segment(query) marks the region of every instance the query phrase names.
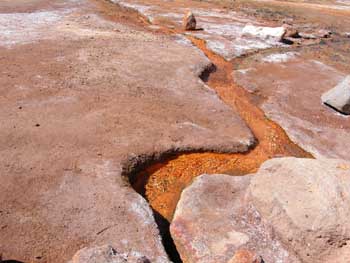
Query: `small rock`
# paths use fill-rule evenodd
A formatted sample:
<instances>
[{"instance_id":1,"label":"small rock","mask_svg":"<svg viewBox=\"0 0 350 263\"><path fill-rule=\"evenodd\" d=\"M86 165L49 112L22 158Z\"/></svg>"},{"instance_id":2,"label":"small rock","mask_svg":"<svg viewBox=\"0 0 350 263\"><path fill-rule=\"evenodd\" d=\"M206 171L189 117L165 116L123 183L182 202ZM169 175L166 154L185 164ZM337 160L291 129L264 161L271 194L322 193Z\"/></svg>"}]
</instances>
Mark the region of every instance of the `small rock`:
<instances>
[{"instance_id":1,"label":"small rock","mask_svg":"<svg viewBox=\"0 0 350 263\"><path fill-rule=\"evenodd\" d=\"M283 27L284 27L286 31L283 37L284 38L296 38L300 37L299 34L298 30L292 26L288 24L284 24Z\"/></svg>"},{"instance_id":2,"label":"small rock","mask_svg":"<svg viewBox=\"0 0 350 263\"><path fill-rule=\"evenodd\" d=\"M283 24L292 25L294 21L292 18L284 18L282 21Z\"/></svg>"},{"instance_id":3,"label":"small rock","mask_svg":"<svg viewBox=\"0 0 350 263\"><path fill-rule=\"evenodd\" d=\"M285 37L284 36L283 40L283 42L287 42L287 44L303 45L307 45L307 42L306 44L304 39L304 42L302 38Z\"/></svg>"},{"instance_id":4,"label":"small rock","mask_svg":"<svg viewBox=\"0 0 350 263\"><path fill-rule=\"evenodd\" d=\"M323 94L321 98L322 102L328 106L338 111L343 114L348 115L350 114L350 75L348 75L344 80L337 85L337 86Z\"/></svg>"},{"instance_id":5,"label":"small rock","mask_svg":"<svg viewBox=\"0 0 350 263\"><path fill-rule=\"evenodd\" d=\"M301 32L300 31L299 36L305 39L314 39L325 38L329 38L331 36L332 32L327 30L322 29L315 32Z\"/></svg>"},{"instance_id":6,"label":"small rock","mask_svg":"<svg viewBox=\"0 0 350 263\"><path fill-rule=\"evenodd\" d=\"M185 16L183 20L183 25L185 30L195 30L196 28L196 20L194 15L190 10Z\"/></svg>"},{"instance_id":7,"label":"small rock","mask_svg":"<svg viewBox=\"0 0 350 263\"><path fill-rule=\"evenodd\" d=\"M320 38L329 38L332 34L332 32L328 30L320 29L322 30L320 30L316 33L316 37L317 36Z\"/></svg>"},{"instance_id":8,"label":"small rock","mask_svg":"<svg viewBox=\"0 0 350 263\"><path fill-rule=\"evenodd\" d=\"M266 27L262 26L246 25L243 29L242 31L243 35L248 35L265 40L283 41L283 36L284 36L287 30L283 27Z\"/></svg>"},{"instance_id":9,"label":"small rock","mask_svg":"<svg viewBox=\"0 0 350 263\"><path fill-rule=\"evenodd\" d=\"M306 39L315 39L317 38L316 35L315 35L312 33L300 32L299 35L301 38Z\"/></svg>"},{"instance_id":10,"label":"small rock","mask_svg":"<svg viewBox=\"0 0 350 263\"><path fill-rule=\"evenodd\" d=\"M260 259L262 258L258 256L254 253L248 250L244 249L238 249L232 259L227 262L228 263L262 263L264 262Z\"/></svg>"}]
</instances>

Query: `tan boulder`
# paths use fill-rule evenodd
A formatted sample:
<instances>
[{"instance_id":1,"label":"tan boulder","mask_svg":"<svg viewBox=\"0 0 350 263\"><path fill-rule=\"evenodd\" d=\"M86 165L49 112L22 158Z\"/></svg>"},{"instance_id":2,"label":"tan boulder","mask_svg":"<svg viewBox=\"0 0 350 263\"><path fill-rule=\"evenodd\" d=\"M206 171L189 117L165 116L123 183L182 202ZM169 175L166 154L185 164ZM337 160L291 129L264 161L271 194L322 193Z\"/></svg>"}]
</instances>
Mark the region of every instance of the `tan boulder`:
<instances>
[{"instance_id":1,"label":"tan boulder","mask_svg":"<svg viewBox=\"0 0 350 263\"><path fill-rule=\"evenodd\" d=\"M335 263L350 262L350 173L350 162L336 159L305 159L288 157L269 160L262 165L256 175L252 178L249 189L255 207L265 222L268 222L273 227L275 235L287 246L289 251L294 251L303 263Z\"/></svg>"},{"instance_id":2,"label":"tan boulder","mask_svg":"<svg viewBox=\"0 0 350 263\"><path fill-rule=\"evenodd\" d=\"M199 263L250 263L273 262L294 263L298 262L309 263L341 263L350 262L350 162L336 159L307 159L287 157L273 159L264 163L256 174L242 177L237 177L225 175L202 175L196 178L193 183L182 192L170 229L173 238L177 248L184 262Z\"/></svg>"},{"instance_id":3,"label":"tan boulder","mask_svg":"<svg viewBox=\"0 0 350 263\"><path fill-rule=\"evenodd\" d=\"M200 263L260 263L260 261L254 261L256 257L251 251L266 262L298 263L299 261L294 257L293 253L289 253L279 241L275 237L271 231L271 227L263 222L259 214L252 205L246 193L251 177L247 176L242 177L225 175L213 174L215 175L202 175L196 178L193 183L182 192L170 229L172 237L183 262Z\"/></svg>"}]
</instances>

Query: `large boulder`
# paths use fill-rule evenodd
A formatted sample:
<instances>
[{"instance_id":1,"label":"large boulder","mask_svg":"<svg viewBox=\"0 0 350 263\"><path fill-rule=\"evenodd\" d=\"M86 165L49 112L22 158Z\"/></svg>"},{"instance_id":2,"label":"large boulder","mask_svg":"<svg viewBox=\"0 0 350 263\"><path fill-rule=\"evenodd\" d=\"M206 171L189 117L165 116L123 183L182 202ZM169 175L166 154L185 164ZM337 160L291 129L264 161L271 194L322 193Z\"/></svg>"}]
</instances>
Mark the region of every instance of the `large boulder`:
<instances>
[{"instance_id":1,"label":"large boulder","mask_svg":"<svg viewBox=\"0 0 350 263\"><path fill-rule=\"evenodd\" d=\"M274 236L269 225L264 223L246 194L246 190L249 185L251 178L250 176L240 177L236 177L225 175L203 175L196 178L192 184L183 191L174 216L170 229L173 238L177 248L184 262L223 263L248 263L273 262L293 263L299 261L283 247L283 246Z\"/></svg>"},{"instance_id":2,"label":"large boulder","mask_svg":"<svg viewBox=\"0 0 350 263\"><path fill-rule=\"evenodd\" d=\"M350 113L350 75L346 76L344 80L337 85L337 86L323 94L321 98L323 103L340 112L344 114L349 115Z\"/></svg>"},{"instance_id":3,"label":"large boulder","mask_svg":"<svg viewBox=\"0 0 350 263\"><path fill-rule=\"evenodd\" d=\"M289 157L269 160L262 165L257 174L243 177L236 177L225 175L203 175L196 178L192 184L183 191L171 225L171 233L180 254L184 262L249 263L271 262L336 263L350 262L350 161L330 159L301 159Z\"/></svg>"},{"instance_id":4,"label":"large boulder","mask_svg":"<svg viewBox=\"0 0 350 263\"><path fill-rule=\"evenodd\" d=\"M249 189L255 207L261 215L264 221L272 225L275 232L283 244L287 245L289 249L295 251L301 261L307 263L330 262L350 262L350 161L328 159L324 160L289 158L271 159L264 163L252 180Z\"/></svg>"}]
</instances>

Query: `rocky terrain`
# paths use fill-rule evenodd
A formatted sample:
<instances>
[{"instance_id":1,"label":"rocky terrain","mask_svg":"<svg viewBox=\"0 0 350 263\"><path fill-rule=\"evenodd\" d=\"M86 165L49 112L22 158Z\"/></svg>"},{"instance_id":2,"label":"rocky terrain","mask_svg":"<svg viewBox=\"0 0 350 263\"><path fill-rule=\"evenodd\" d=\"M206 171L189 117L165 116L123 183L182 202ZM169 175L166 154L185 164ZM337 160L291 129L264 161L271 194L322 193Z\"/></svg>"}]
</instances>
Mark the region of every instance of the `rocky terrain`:
<instances>
[{"instance_id":1,"label":"rocky terrain","mask_svg":"<svg viewBox=\"0 0 350 263\"><path fill-rule=\"evenodd\" d=\"M350 258L349 240L350 230L348 220L349 215L350 165L348 161L335 159L319 160L287 157L272 159L264 163L256 174L234 177L226 175L202 175L194 180L191 186L185 189L178 204L171 226L171 232L180 252L184 257L184 262L255 262L253 257L250 261L244 261L237 259L242 250L247 254L254 255L256 262L348 262Z\"/></svg>"},{"instance_id":2,"label":"rocky terrain","mask_svg":"<svg viewBox=\"0 0 350 263\"><path fill-rule=\"evenodd\" d=\"M286 1L264 0L244 1L78 0L2 0L0 4L0 146L0 262L69 262L74 263L157 262L278 263L301 262L350 262L350 227L348 220L350 213L350 162L348 153L350 128L350 1Z\"/></svg>"}]
</instances>

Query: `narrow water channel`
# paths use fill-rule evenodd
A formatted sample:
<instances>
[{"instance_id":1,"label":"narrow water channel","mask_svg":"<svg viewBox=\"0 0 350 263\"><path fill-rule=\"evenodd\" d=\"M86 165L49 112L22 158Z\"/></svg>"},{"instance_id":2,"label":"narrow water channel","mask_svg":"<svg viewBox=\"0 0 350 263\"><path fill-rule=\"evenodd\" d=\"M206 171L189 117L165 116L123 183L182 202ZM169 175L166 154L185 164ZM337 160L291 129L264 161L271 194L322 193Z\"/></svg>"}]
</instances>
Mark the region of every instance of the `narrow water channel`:
<instances>
[{"instance_id":1,"label":"narrow water channel","mask_svg":"<svg viewBox=\"0 0 350 263\"><path fill-rule=\"evenodd\" d=\"M163 242L166 249L173 262L182 262L172 241L169 230L169 226L171 221L181 194L182 190L190 184L196 176L203 174L211 174L220 173L229 174L233 176L241 176L256 172L262 163L268 159L281 156L291 156L309 158L313 157L308 153L292 142L282 128L267 118L259 107L254 102L256 99L243 88L236 85L232 76L233 63L225 61L223 58L213 53L207 49L204 41L193 38L189 39L199 48L200 48L215 65L215 69L204 80L208 86L214 89L225 103L237 111L253 132L258 141L255 148L246 153L239 153L225 154L208 152L204 153L191 153L175 154L164 160L150 165L133 177L132 185L135 190L146 198L154 212L156 220L163 238Z\"/></svg>"},{"instance_id":2,"label":"narrow water channel","mask_svg":"<svg viewBox=\"0 0 350 263\"><path fill-rule=\"evenodd\" d=\"M209 152L199 153L181 153L167 154L166 158L156 162L152 162L141 170L137 170L128 174L132 187L148 201L154 213L163 241L164 246L171 260L176 263L182 262L170 235L169 228L171 221L182 191L186 187L192 182L195 177L205 173L207 174L222 173L234 176L242 176L256 172L263 162L273 157L290 156L312 158L312 156L291 141L281 127L266 117L263 111L256 105L257 98L235 83L232 74L236 61L228 61L207 49L205 41L189 36L185 36L207 56L215 66L208 72L201 77L208 86L215 90L221 99L242 117L254 134L258 142L255 147L248 152L225 154ZM183 30L164 27L160 30L163 34L182 34ZM147 25L140 14L140 25L146 27Z\"/></svg>"}]
</instances>

